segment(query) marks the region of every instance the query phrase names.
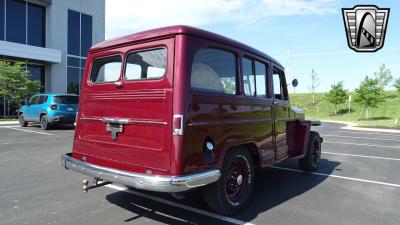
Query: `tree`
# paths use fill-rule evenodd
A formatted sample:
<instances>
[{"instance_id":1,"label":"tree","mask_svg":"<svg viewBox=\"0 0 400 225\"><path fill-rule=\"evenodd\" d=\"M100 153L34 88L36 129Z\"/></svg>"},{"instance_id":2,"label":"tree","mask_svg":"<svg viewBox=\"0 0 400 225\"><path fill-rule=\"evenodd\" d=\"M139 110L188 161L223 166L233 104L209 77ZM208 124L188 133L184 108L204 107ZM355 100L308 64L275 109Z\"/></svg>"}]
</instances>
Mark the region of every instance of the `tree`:
<instances>
[{"instance_id":1,"label":"tree","mask_svg":"<svg viewBox=\"0 0 400 225\"><path fill-rule=\"evenodd\" d=\"M400 94L400 78L396 79L394 82L394 86Z\"/></svg>"},{"instance_id":2,"label":"tree","mask_svg":"<svg viewBox=\"0 0 400 225\"><path fill-rule=\"evenodd\" d=\"M315 92L318 87L319 87L320 83L318 75L314 70L313 68L310 74L311 74L311 86L309 87L312 93L312 102L314 106L315 104Z\"/></svg>"},{"instance_id":3,"label":"tree","mask_svg":"<svg viewBox=\"0 0 400 225\"><path fill-rule=\"evenodd\" d=\"M360 85L359 88L355 89L356 94L355 95L354 101L362 106L363 110L362 118L368 119L368 110L379 106L379 104L383 103L385 99L384 98L384 90L381 85L379 80L375 78L369 78L367 75Z\"/></svg>"},{"instance_id":4,"label":"tree","mask_svg":"<svg viewBox=\"0 0 400 225\"><path fill-rule=\"evenodd\" d=\"M334 105L334 113L336 116L337 112L337 107L339 104L343 104L346 100L348 96L348 91L343 88L343 82L339 82L336 84L331 85L331 89L326 95L327 99L330 103Z\"/></svg>"},{"instance_id":5,"label":"tree","mask_svg":"<svg viewBox=\"0 0 400 225\"><path fill-rule=\"evenodd\" d=\"M390 69L386 68L384 63L379 67L379 71L378 72L374 72L374 76L376 80L377 79L381 88L384 88L388 86L388 85L393 79Z\"/></svg>"},{"instance_id":6,"label":"tree","mask_svg":"<svg viewBox=\"0 0 400 225\"><path fill-rule=\"evenodd\" d=\"M36 93L40 91L40 81L33 81L29 79L31 75L27 70L25 65L21 63L12 63L4 61L0 61L0 96L6 97L10 103L12 103L18 106L22 103L23 100Z\"/></svg>"}]
</instances>

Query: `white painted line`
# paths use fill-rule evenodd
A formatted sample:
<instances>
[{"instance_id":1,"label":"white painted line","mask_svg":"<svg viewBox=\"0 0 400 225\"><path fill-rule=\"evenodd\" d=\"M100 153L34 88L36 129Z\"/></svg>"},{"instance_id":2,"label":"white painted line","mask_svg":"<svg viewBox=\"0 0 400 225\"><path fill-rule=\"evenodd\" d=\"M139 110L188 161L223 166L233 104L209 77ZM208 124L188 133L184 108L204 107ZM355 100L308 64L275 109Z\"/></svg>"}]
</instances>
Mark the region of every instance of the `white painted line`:
<instances>
[{"instance_id":1,"label":"white painted line","mask_svg":"<svg viewBox=\"0 0 400 225\"><path fill-rule=\"evenodd\" d=\"M376 145L368 144L352 143L342 142L326 141L324 139L323 143L332 143L336 144L353 145L363 146L376 147L385 148L400 149L400 146L388 146Z\"/></svg>"},{"instance_id":2,"label":"white painted line","mask_svg":"<svg viewBox=\"0 0 400 225\"><path fill-rule=\"evenodd\" d=\"M351 154L339 153L329 152L323 151L322 154L340 155L347 156L356 157L369 158L376 159L391 160L396 161L400 161L400 158L393 158L381 157L373 156L363 155Z\"/></svg>"},{"instance_id":3,"label":"white painted line","mask_svg":"<svg viewBox=\"0 0 400 225\"><path fill-rule=\"evenodd\" d=\"M344 131L338 130L334 132L346 133L359 134L364 134L373 135L377 136L375 135L383 136L398 137L400 138L400 135L392 134L382 133L370 132L354 131Z\"/></svg>"},{"instance_id":4,"label":"white painted line","mask_svg":"<svg viewBox=\"0 0 400 225\"><path fill-rule=\"evenodd\" d=\"M221 220L227 222L239 225L254 225L254 224L236 219L230 217L224 216L211 212L185 205L168 200L153 196L125 188L126 187L121 187L113 184L106 185L106 188L107 187L115 190L122 191L129 193L148 199L164 204L168 205L185 210L194 212L202 215Z\"/></svg>"},{"instance_id":5,"label":"white painted line","mask_svg":"<svg viewBox=\"0 0 400 225\"><path fill-rule=\"evenodd\" d=\"M348 138L359 139L376 140L389 141L393 141L400 142L400 137L396 139L379 138L367 137L351 136L334 135L325 135L327 134L323 135L323 137L333 137Z\"/></svg>"},{"instance_id":6,"label":"white painted line","mask_svg":"<svg viewBox=\"0 0 400 225\"><path fill-rule=\"evenodd\" d=\"M283 167L275 166L271 166L271 168L289 171L301 173L305 173L319 176L330 177L348 180L356 181L360 182L369 183L387 186L396 187L400 187L400 184L389 183L376 181L363 179L348 177L330 174L327 174L315 172L305 172L301 170L294 169Z\"/></svg>"},{"instance_id":7,"label":"white painted line","mask_svg":"<svg viewBox=\"0 0 400 225\"><path fill-rule=\"evenodd\" d=\"M18 128L10 127L6 127L9 129L17 130L26 132L35 133L39 134L52 136L53 134L42 132L27 130Z\"/></svg>"}]
</instances>

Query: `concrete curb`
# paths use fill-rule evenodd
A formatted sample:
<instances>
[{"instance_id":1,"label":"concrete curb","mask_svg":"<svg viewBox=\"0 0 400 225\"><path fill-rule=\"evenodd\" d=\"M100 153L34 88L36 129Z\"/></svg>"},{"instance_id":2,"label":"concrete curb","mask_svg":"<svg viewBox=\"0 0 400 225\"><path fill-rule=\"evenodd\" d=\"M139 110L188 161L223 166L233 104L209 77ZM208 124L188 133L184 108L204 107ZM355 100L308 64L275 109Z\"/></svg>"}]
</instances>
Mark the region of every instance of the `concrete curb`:
<instances>
[{"instance_id":1,"label":"concrete curb","mask_svg":"<svg viewBox=\"0 0 400 225\"><path fill-rule=\"evenodd\" d=\"M358 124L350 122L338 121L323 120L322 122L337 123L343 124L347 125L345 127L341 127L341 129L349 130L364 131L371 131L376 132L391 133L400 134L400 130L390 129L374 128L358 127L357 128Z\"/></svg>"},{"instance_id":2,"label":"concrete curb","mask_svg":"<svg viewBox=\"0 0 400 225\"><path fill-rule=\"evenodd\" d=\"M17 121L1 121L0 124L0 126L6 126L15 125L19 125L19 122Z\"/></svg>"}]
</instances>

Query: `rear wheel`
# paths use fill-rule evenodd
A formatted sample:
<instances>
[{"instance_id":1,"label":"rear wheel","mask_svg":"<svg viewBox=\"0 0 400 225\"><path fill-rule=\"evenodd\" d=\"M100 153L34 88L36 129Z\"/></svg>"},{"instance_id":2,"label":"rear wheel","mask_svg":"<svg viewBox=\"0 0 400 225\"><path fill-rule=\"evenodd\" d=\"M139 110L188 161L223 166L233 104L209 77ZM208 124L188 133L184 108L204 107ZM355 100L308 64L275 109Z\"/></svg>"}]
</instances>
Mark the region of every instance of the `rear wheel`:
<instances>
[{"instance_id":1,"label":"rear wheel","mask_svg":"<svg viewBox=\"0 0 400 225\"><path fill-rule=\"evenodd\" d=\"M28 126L28 122L26 121L25 121L23 113L19 114L19 123L21 127L27 127Z\"/></svg>"},{"instance_id":2,"label":"rear wheel","mask_svg":"<svg viewBox=\"0 0 400 225\"><path fill-rule=\"evenodd\" d=\"M40 120L40 124L42 129L45 130L47 130L51 128L51 124L50 124L46 115L43 115Z\"/></svg>"},{"instance_id":3,"label":"rear wheel","mask_svg":"<svg viewBox=\"0 0 400 225\"><path fill-rule=\"evenodd\" d=\"M216 182L205 187L203 191L205 199L211 209L223 215L232 215L238 213L247 203L252 192L254 180L254 166L252 158L248 151L244 148L238 148L230 151L225 157L221 173L221 178Z\"/></svg>"},{"instance_id":4,"label":"rear wheel","mask_svg":"<svg viewBox=\"0 0 400 225\"><path fill-rule=\"evenodd\" d=\"M302 170L307 171L313 171L317 170L318 167L320 162L321 150L321 139L318 133L314 131L311 131L310 133L308 146L307 148L307 152L304 158L303 158L299 160L299 164Z\"/></svg>"}]
</instances>

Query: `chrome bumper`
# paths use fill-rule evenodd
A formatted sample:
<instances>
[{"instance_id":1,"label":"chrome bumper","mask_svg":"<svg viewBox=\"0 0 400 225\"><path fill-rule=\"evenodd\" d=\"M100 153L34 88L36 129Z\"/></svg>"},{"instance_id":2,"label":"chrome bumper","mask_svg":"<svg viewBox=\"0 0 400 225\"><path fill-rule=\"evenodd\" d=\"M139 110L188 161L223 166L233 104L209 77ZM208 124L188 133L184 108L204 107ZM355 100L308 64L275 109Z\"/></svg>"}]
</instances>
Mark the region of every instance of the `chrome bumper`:
<instances>
[{"instance_id":1,"label":"chrome bumper","mask_svg":"<svg viewBox=\"0 0 400 225\"><path fill-rule=\"evenodd\" d=\"M160 192L180 192L206 185L217 181L221 175L220 170L216 169L200 173L192 174L184 176L164 176L150 175L119 170L99 166L72 158L70 153L61 156L61 163L63 167L91 177L105 181L112 182L139 189Z\"/></svg>"}]
</instances>

